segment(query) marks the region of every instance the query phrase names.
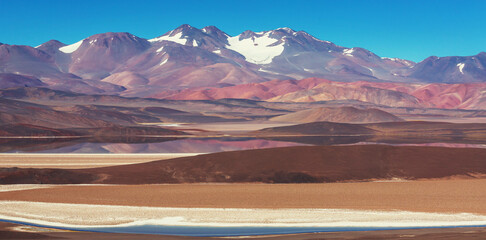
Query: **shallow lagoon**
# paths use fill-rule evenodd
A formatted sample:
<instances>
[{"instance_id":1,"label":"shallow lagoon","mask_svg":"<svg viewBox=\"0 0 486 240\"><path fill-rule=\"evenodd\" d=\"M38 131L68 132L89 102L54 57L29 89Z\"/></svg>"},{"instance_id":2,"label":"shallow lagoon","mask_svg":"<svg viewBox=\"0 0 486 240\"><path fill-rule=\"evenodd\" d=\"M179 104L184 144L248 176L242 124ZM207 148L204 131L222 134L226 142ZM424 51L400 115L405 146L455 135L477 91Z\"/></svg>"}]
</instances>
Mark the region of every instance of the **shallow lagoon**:
<instances>
[{"instance_id":1,"label":"shallow lagoon","mask_svg":"<svg viewBox=\"0 0 486 240\"><path fill-rule=\"evenodd\" d=\"M266 235L296 234L303 233L336 232L359 231L403 230L410 229L444 228L480 227L486 227L486 225L451 226L429 227L253 227L220 227L198 226L175 226L153 225L120 226L108 227L53 227L46 225L38 224L34 224L18 221L13 221L0 219L0 221L38 227L77 231L112 233L141 234L147 234L168 235L202 237L226 237Z\"/></svg>"}]
</instances>

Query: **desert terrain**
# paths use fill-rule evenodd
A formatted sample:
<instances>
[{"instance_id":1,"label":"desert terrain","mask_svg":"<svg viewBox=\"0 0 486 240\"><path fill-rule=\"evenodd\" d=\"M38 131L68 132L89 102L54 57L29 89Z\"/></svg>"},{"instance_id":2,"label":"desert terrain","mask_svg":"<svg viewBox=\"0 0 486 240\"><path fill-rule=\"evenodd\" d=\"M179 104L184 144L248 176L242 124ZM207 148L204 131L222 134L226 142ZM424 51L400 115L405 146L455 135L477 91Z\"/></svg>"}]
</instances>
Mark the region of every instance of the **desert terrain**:
<instances>
[{"instance_id":1,"label":"desert terrain","mask_svg":"<svg viewBox=\"0 0 486 240\"><path fill-rule=\"evenodd\" d=\"M483 190L486 180L482 179L456 179L408 181L399 179L384 181L341 183L311 184L279 184L275 185L263 184L169 184L133 185L46 185L29 185L33 189L16 191L15 188L8 191L0 191L0 201L16 201L104 205L191 208L229 208L290 209L294 208L375 210L396 210L418 212L466 213L486 214L486 207L482 202L486 194ZM43 188L36 189L36 186Z\"/></svg>"},{"instance_id":2,"label":"desert terrain","mask_svg":"<svg viewBox=\"0 0 486 240\"><path fill-rule=\"evenodd\" d=\"M309 230L278 235L252 236L252 232L232 237L259 239L486 239L486 94L485 52L470 56L430 57L418 63L404 59L381 57L363 48L348 48L318 39L305 32L284 28L260 32L247 31L233 38L212 25L199 29L185 24L156 38L145 39L126 32L94 34L70 46L54 39L35 47L0 43L0 222L0 239L192 239L194 236L178 236L117 232L122 228L155 226L159 228L194 227L202 229L233 227L240 230L246 227L337 227L333 229Z\"/></svg>"},{"instance_id":3,"label":"desert terrain","mask_svg":"<svg viewBox=\"0 0 486 240\"><path fill-rule=\"evenodd\" d=\"M420 113L409 115L397 111L393 114L378 108L354 108L318 103L309 110L299 111L303 106L279 103L270 108L266 103L236 100L191 102L131 99L116 98L128 106L94 106L88 111L65 102L42 100L42 106L48 113L38 116L42 121L2 125L3 132L0 159L0 214L2 219L20 221L16 223L3 223L0 237L27 239L57 238L68 239L98 238L103 239L125 238L136 239L189 239L193 237L145 235L121 233L95 233L50 229L54 227L120 226L154 221L158 224L230 226L264 225L313 226L388 226L416 228L420 226L472 226L467 228L453 228L344 232L265 236L266 239L431 239L453 236L468 239L482 239L484 228L472 228L486 224L486 206L481 199L485 199L486 153L486 124L473 118L451 123L436 114L458 114L456 110L432 110L430 115ZM218 112L199 114L193 109L218 106ZM53 123L60 119L66 123L63 127L52 128ZM71 113L79 117L78 121L64 121ZM27 118L23 111L14 111L17 119ZM168 109L176 106L189 112ZM98 114L84 114L90 111L103 111ZM24 223L40 224L44 226L28 226ZM409 121L415 117L426 121ZM151 121L138 122L143 118Z\"/></svg>"},{"instance_id":4,"label":"desert terrain","mask_svg":"<svg viewBox=\"0 0 486 240\"><path fill-rule=\"evenodd\" d=\"M154 221L158 224L228 226L264 225L313 226L392 226L416 228L420 226L483 226L486 221L485 188L486 125L477 119L482 110L449 110L431 109L428 113L415 109L390 109L382 107L349 107L341 103L280 103L236 100L184 101L111 97L85 109L69 102L49 99L37 100L14 100L2 106L12 115L3 115L2 131L0 162L0 214L2 219L20 221L16 223L2 223L0 238L35 239L82 239L87 238L110 239L191 239L193 237L145 235L122 233L98 233L60 230L51 228L98 226L120 226ZM251 237L257 239L432 239L458 237L465 239L481 239L485 233L484 228L468 227L322 233ZM53 94L63 99L90 101L88 96ZM42 109L33 121L30 115L22 110L26 107ZM463 114L463 121L442 121ZM198 108L213 109L204 113L198 112ZM25 223L45 224L41 226L29 226ZM418 117L422 121L410 121Z\"/></svg>"},{"instance_id":5,"label":"desert terrain","mask_svg":"<svg viewBox=\"0 0 486 240\"><path fill-rule=\"evenodd\" d=\"M42 185L32 185L30 189L17 189L13 186L2 186L4 191L0 192L1 216L5 219L28 219L35 222L49 222L51 226L71 224L84 226L93 224L100 225L127 223L167 217L181 218L195 222L207 223L212 222L220 225L249 223L256 224L271 224L282 218L292 218L293 224L304 225L346 220L351 221L384 221L388 224L395 224L426 221L440 222L456 224L461 221L484 220L486 211L483 203L485 179L459 179L412 181L395 180L352 183L302 184L185 184L153 185ZM412 229L402 230L303 234L275 236L266 236L261 239L402 239L441 239L445 237L452 239L481 239L485 233L484 228L467 228L423 229ZM21 239L48 239L56 237L63 239L82 239L88 237L99 239L114 239L118 237L134 239L194 239L187 237L125 234L93 233L45 229L40 227L19 226L15 224L3 223L0 236ZM248 239L260 239L259 237L252 237ZM319 211L333 211L327 213Z\"/></svg>"}]
</instances>

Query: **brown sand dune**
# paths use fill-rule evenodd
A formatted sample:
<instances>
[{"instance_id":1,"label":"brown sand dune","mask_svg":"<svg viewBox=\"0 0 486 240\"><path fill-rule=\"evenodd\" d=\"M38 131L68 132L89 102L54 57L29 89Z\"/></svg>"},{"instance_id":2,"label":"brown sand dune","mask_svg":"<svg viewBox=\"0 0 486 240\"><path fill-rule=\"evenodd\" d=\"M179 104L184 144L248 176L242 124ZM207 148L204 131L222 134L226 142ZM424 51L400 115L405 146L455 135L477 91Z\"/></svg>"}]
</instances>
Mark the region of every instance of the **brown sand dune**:
<instances>
[{"instance_id":1,"label":"brown sand dune","mask_svg":"<svg viewBox=\"0 0 486 240\"><path fill-rule=\"evenodd\" d=\"M250 133L259 136L267 136L290 135L298 135L302 136L311 135L331 135L335 136L342 135L340 136L359 135L373 135L378 133L374 130L366 127L362 124L339 123L331 122L314 122L310 123L307 123L288 126L266 128L252 132Z\"/></svg>"},{"instance_id":2,"label":"brown sand dune","mask_svg":"<svg viewBox=\"0 0 486 240\"><path fill-rule=\"evenodd\" d=\"M384 111L377 109L360 109L353 107L322 107L320 108L316 108L308 109L275 117L271 118L272 121L295 122L305 123L326 121L328 122L351 123L365 123L388 122L404 121L403 119Z\"/></svg>"},{"instance_id":3,"label":"brown sand dune","mask_svg":"<svg viewBox=\"0 0 486 240\"><path fill-rule=\"evenodd\" d=\"M31 169L8 168L0 169L0 183L6 184L19 183L95 183L128 184L177 183L216 182L250 182L283 183L335 182L346 181L365 181L373 179L390 179L394 178L409 179L421 179L459 177L474 178L486 174L486 149L429 147L372 145L355 145L353 146L309 146L227 152L218 153L138 164L98 168L73 170Z\"/></svg>"}]
</instances>

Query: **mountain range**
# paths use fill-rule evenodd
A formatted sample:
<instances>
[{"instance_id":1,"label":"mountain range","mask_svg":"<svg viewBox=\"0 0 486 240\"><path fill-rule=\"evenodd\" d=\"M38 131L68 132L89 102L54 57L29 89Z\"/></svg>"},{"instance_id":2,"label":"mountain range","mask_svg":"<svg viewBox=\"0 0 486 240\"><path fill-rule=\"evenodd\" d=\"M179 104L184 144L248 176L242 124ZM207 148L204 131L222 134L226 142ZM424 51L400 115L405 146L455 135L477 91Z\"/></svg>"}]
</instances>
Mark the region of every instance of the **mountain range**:
<instances>
[{"instance_id":1,"label":"mountain range","mask_svg":"<svg viewBox=\"0 0 486 240\"><path fill-rule=\"evenodd\" d=\"M258 84L274 80L287 86L283 80L297 80L313 77L342 82L368 82L372 83L393 82L399 84L456 83L486 82L486 53L482 52L474 56L460 57L430 57L418 63L402 59L381 57L365 49L357 47L350 48L339 46L331 42L318 39L303 31L295 31L289 28L281 28L269 31L258 32L246 31L236 36L231 36L213 26L198 29L186 24L153 39L145 39L126 32L97 34L68 45L53 39L36 47L16 45L0 44L0 88L25 87L41 87L87 94L106 94L133 97L164 97L185 89L216 88L240 86L252 86L244 84ZM278 100L293 101L294 97L286 95L284 87L279 86L280 96ZM447 88L448 84L443 84L433 88ZM417 101L412 98L404 101Z\"/></svg>"},{"instance_id":2,"label":"mountain range","mask_svg":"<svg viewBox=\"0 0 486 240\"><path fill-rule=\"evenodd\" d=\"M269 102L311 102L330 101L349 100L392 107L433 108L458 109L486 109L486 83L464 83L458 84L430 83L402 83L358 81L354 82L340 82L317 78L308 78L299 80L275 80L259 83L252 83L226 87L204 87L179 90L168 90L149 96L154 98L178 100L213 100L231 98L261 100Z\"/></svg>"}]
</instances>

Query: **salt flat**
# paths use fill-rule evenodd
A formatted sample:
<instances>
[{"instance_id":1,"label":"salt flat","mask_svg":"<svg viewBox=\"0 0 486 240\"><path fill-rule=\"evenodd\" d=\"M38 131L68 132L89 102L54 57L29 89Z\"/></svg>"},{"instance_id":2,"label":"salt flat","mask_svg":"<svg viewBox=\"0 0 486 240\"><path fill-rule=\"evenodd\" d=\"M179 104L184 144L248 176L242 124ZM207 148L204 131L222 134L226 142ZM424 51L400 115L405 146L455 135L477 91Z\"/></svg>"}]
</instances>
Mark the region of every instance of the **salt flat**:
<instances>
[{"instance_id":1,"label":"salt flat","mask_svg":"<svg viewBox=\"0 0 486 240\"><path fill-rule=\"evenodd\" d=\"M237 208L180 208L146 207L103 205L27 202L13 201L0 201L0 218L15 221L20 221L58 227L95 226L99 227L113 225L160 225L183 226L226 226L230 227L243 226L274 226L297 227L414 227L437 226L463 226L486 225L486 216L466 213L457 213L453 214L400 211L371 211L343 209L259 209Z\"/></svg>"},{"instance_id":2,"label":"salt flat","mask_svg":"<svg viewBox=\"0 0 486 240\"><path fill-rule=\"evenodd\" d=\"M18 191L34 189L45 188L55 187L55 185L43 184L12 184L10 185L0 185L0 192Z\"/></svg>"}]
</instances>

